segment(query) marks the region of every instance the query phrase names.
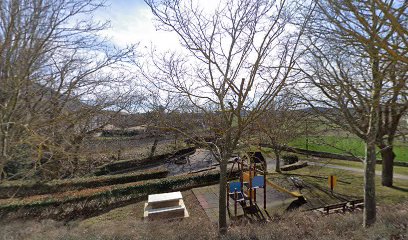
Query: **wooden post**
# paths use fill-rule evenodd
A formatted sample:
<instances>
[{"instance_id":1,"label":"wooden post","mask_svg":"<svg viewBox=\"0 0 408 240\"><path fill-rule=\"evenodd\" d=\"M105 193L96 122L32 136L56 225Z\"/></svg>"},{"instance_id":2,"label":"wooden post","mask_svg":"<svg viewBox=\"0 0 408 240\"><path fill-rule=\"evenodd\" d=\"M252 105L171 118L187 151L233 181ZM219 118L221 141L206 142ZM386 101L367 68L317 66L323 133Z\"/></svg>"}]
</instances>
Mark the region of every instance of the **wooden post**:
<instances>
[{"instance_id":1,"label":"wooden post","mask_svg":"<svg viewBox=\"0 0 408 240\"><path fill-rule=\"evenodd\" d=\"M239 169L239 173L240 171L239 176L239 178L242 186L243 183L243 166L239 161L238 159L238 166L240 166Z\"/></svg>"},{"instance_id":2,"label":"wooden post","mask_svg":"<svg viewBox=\"0 0 408 240\"><path fill-rule=\"evenodd\" d=\"M253 168L254 176L253 176L254 178L257 174L256 173L256 164L255 162L253 166L254 170ZM254 189L254 201L256 204L256 189ZM252 181L253 177L251 180L251 185L252 183Z\"/></svg>"},{"instance_id":3,"label":"wooden post","mask_svg":"<svg viewBox=\"0 0 408 240\"><path fill-rule=\"evenodd\" d=\"M333 194L333 177L334 176L330 175L330 184L331 194Z\"/></svg>"},{"instance_id":4,"label":"wooden post","mask_svg":"<svg viewBox=\"0 0 408 240\"><path fill-rule=\"evenodd\" d=\"M234 213L236 217L237 214L237 192L235 188L234 193Z\"/></svg>"},{"instance_id":5,"label":"wooden post","mask_svg":"<svg viewBox=\"0 0 408 240\"><path fill-rule=\"evenodd\" d=\"M234 167L235 165L235 161L234 161L232 166L231 167L230 171L229 176L232 176ZM238 165L238 170L239 168L239 163ZM234 177L235 177L235 176L234 175Z\"/></svg>"},{"instance_id":6,"label":"wooden post","mask_svg":"<svg viewBox=\"0 0 408 240\"><path fill-rule=\"evenodd\" d=\"M264 180L263 178L264 182L263 181L264 186L263 184L264 190L263 188L264 192L264 210L266 210L266 176L267 168L266 170L267 164L266 166L266 162L265 160L264 170L264 174L263 172Z\"/></svg>"},{"instance_id":7,"label":"wooden post","mask_svg":"<svg viewBox=\"0 0 408 240\"><path fill-rule=\"evenodd\" d=\"M253 204L252 199L252 164L250 160L249 171L249 192L250 206L254 205Z\"/></svg>"},{"instance_id":8,"label":"wooden post","mask_svg":"<svg viewBox=\"0 0 408 240\"><path fill-rule=\"evenodd\" d=\"M331 194L333 194L333 190L336 184L336 177L332 175L330 175L329 178L329 185L331 192Z\"/></svg>"},{"instance_id":9,"label":"wooden post","mask_svg":"<svg viewBox=\"0 0 408 240\"><path fill-rule=\"evenodd\" d=\"M227 206L229 209L229 193L230 189L229 191L229 185L231 184L227 183L227 197L226 195L227 199Z\"/></svg>"}]
</instances>

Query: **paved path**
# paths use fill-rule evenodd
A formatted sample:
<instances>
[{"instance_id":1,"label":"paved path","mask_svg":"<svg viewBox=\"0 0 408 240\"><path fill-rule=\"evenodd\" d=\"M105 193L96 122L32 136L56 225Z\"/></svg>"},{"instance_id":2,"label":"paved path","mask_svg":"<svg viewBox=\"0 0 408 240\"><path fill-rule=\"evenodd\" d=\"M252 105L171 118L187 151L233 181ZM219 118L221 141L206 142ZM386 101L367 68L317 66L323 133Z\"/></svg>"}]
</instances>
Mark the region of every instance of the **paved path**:
<instances>
[{"instance_id":1,"label":"paved path","mask_svg":"<svg viewBox=\"0 0 408 240\"><path fill-rule=\"evenodd\" d=\"M331 168L344 170L357 172L362 173L364 173L364 169L359 168L349 167L331 164L327 164L315 162L308 161L309 166L310 165L321 166ZM271 172L275 171L275 159L272 158L267 156L266 157L264 153L264 156L267 162L267 168L269 172ZM408 180L408 175L398 174L394 173L393 176L393 177L397 179ZM382 175L381 171L375 171L376 175L380 176ZM281 167L283 163L283 162L281 159Z\"/></svg>"},{"instance_id":2,"label":"paved path","mask_svg":"<svg viewBox=\"0 0 408 240\"><path fill-rule=\"evenodd\" d=\"M310 162L309 160L308 164L311 165L320 166L337 169L352 171L362 173L364 173L364 169L349 167L336 165L330 164L319 163L315 162ZM396 174L394 172L393 177L394 178L408 180L408 175ZM382 175L381 171L375 171L376 175L380 176Z\"/></svg>"}]
</instances>

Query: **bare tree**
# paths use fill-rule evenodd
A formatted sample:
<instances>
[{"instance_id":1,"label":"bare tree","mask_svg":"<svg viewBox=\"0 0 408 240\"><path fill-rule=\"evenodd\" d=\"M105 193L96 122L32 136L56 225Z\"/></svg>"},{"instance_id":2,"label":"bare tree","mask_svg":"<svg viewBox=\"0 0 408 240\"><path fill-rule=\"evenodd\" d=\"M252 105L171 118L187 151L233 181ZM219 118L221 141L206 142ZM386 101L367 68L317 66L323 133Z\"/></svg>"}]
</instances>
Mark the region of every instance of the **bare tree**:
<instances>
[{"instance_id":1,"label":"bare tree","mask_svg":"<svg viewBox=\"0 0 408 240\"><path fill-rule=\"evenodd\" d=\"M81 124L92 119L92 114L87 113L99 111L103 109L115 108L111 98L106 97L109 90L123 93L119 83L127 79L124 74L114 73L120 67L127 67L123 64L133 52L133 47L126 49L117 49L107 43L98 33L109 26L105 23L99 23L92 20L92 13L98 8L103 6L102 2L89 0L28 1L8 0L0 2L0 87L1 91L0 104L0 173L4 177L4 168L6 164L17 159L32 159L36 151L40 160L42 151L63 148L64 138L68 134L79 130Z\"/></svg>"},{"instance_id":2,"label":"bare tree","mask_svg":"<svg viewBox=\"0 0 408 240\"><path fill-rule=\"evenodd\" d=\"M183 46L187 50L185 58L182 54L169 53L159 57L157 53L153 65L158 69L151 80L156 83L157 87L178 93L187 98L200 112L207 119L215 120L208 127L218 139L214 142L209 144L220 164L219 230L223 234L226 230L226 201L227 163L237 146L245 129L265 111L271 104L284 85L287 78L291 75L293 66L298 57L297 46L302 31L296 31L287 28L297 6L295 1L252 1L248 0L234 1L222 1L216 7L209 9L204 9L197 2L183 1L162 1L146 0L157 20L159 28L177 33Z\"/></svg>"},{"instance_id":3,"label":"bare tree","mask_svg":"<svg viewBox=\"0 0 408 240\"><path fill-rule=\"evenodd\" d=\"M299 103L288 91L284 91L265 112L254 124L254 130L259 132L261 136L261 144L267 144L272 147L276 158L275 172L281 172L280 167L280 158L281 152L287 148L289 143L297 138L306 134L307 128L306 125L309 117L307 113L299 109Z\"/></svg>"},{"instance_id":4,"label":"bare tree","mask_svg":"<svg viewBox=\"0 0 408 240\"><path fill-rule=\"evenodd\" d=\"M305 44L310 57L304 62L305 76L314 89L303 95L315 107L329 107L328 111L318 111L329 120L364 140L366 144L365 171L365 198L364 225L368 226L374 223L376 217L375 182L376 145L380 147L383 158L383 185L392 186L392 168L394 156L392 150L393 142L399 121L408 107L407 96L406 73L407 69L406 58L407 49L406 40L402 33L406 30L407 17L406 12L407 4L391 1L329 1L316 1L317 6L314 19L308 27L308 40Z\"/></svg>"}]
</instances>

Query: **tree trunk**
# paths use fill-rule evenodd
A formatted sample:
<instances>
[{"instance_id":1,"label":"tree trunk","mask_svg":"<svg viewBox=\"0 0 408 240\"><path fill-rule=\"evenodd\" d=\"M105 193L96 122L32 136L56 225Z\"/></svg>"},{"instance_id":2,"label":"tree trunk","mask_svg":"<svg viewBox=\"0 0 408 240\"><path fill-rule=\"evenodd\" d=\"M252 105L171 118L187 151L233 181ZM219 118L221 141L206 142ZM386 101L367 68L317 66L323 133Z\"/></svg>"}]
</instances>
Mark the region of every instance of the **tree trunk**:
<instances>
[{"instance_id":1,"label":"tree trunk","mask_svg":"<svg viewBox=\"0 0 408 240\"><path fill-rule=\"evenodd\" d=\"M80 145L79 143L75 143L74 147L73 162L74 168L72 172L73 177L75 177L77 172L78 172L79 168L80 156L79 157L80 153Z\"/></svg>"},{"instance_id":2,"label":"tree trunk","mask_svg":"<svg viewBox=\"0 0 408 240\"><path fill-rule=\"evenodd\" d=\"M364 210L363 223L364 227L368 227L375 223L376 219L376 210L375 187L375 177L376 155L376 146L375 142L378 131L380 101L381 99L381 91L383 84L379 69L379 50L370 43L369 50L373 83L371 106L368 119L368 126L366 138L366 158L364 164ZM373 25L376 26L378 22L374 21ZM374 5L372 5L372 10L374 9Z\"/></svg>"},{"instance_id":3,"label":"tree trunk","mask_svg":"<svg viewBox=\"0 0 408 240\"><path fill-rule=\"evenodd\" d=\"M71 147L72 151L73 169L71 169L71 173L73 177L75 177L77 172L78 172L80 164L80 154L81 148L84 138L83 136L78 136L78 135L74 137L71 143Z\"/></svg>"},{"instance_id":4,"label":"tree trunk","mask_svg":"<svg viewBox=\"0 0 408 240\"><path fill-rule=\"evenodd\" d=\"M156 151L156 150L158 143L159 140L157 136L155 136L153 144L151 148L151 149L150 153L149 158L153 158Z\"/></svg>"},{"instance_id":5,"label":"tree trunk","mask_svg":"<svg viewBox=\"0 0 408 240\"><path fill-rule=\"evenodd\" d=\"M177 151L178 147L178 140L179 136L178 132L176 133L175 134L174 139L175 137L174 142L174 147Z\"/></svg>"},{"instance_id":6,"label":"tree trunk","mask_svg":"<svg viewBox=\"0 0 408 240\"><path fill-rule=\"evenodd\" d=\"M7 177L6 176L6 175L4 171L4 166L3 161L4 160L0 160L0 182ZM0 158L1 159L1 155Z\"/></svg>"},{"instance_id":7,"label":"tree trunk","mask_svg":"<svg viewBox=\"0 0 408 240\"><path fill-rule=\"evenodd\" d=\"M226 234L227 230L227 208L226 204L227 186L227 165L228 159L222 159L220 163L220 173L219 194L219 233L222 234Z\"/></svg>"},{"instance_id":8,"label":"tree trunk","mask_svg":"<svg viewBox=\"0 0 408 240\"><path fill-rule=\"evenodd\" d=\"M4 168L7 162L7 138L6 134L2 131L2 133L0 133L0 144L1 148L0 155L0 180L4 179L6 178L6 174L4 170Z\"/></svg>"},{"instance_id":9,"label":"tree trunk","mask_svg":"<svg viewBox=\"0 0 408 240\"><path fill-rule=\"evenodd\" d=\"M382 161L382 185L384 186L391 187L393 184L393 168L395 156L396 156L394 152L393 153L393 148L391 145L390 147L386 147L381 151Z\"/></svg>"},{"instance_id":10,"label":"tree trunk","mask_svg":"<svg viewBox=\"0 0 408 240\"><path fill-rule=\"evenodd\" d=\"M376 147L374 143L370 141L366 143L366 158L364 164L365 171L364 174L364 223L363 223L365 227L371 226L376 220L376 210L375 187L375 176L376 154Z\"/></svg>"},{"instance_id":11,"label":"tree trunk","mask_svg":"<svg viewBox=\"0 0 408 240\"><path fill-rule=\"evenodd\" d=\"M280 165L280 152L277 150L274 151L276 158L276 162L275 171L279 173L281 172Z\"/></svg>"}]
</instances>

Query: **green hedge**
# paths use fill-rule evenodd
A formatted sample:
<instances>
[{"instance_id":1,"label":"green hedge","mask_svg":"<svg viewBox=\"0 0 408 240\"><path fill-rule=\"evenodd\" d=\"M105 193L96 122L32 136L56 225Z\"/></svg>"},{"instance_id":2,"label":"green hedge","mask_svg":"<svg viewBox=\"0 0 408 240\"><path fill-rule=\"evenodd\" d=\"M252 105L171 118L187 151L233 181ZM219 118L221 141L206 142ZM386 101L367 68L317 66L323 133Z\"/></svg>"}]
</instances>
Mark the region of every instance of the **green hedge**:
<instances>
[{"instance_id":1,"label":"green hedge","mask_svg":"<svg viewBox=\"0 0 408 240\"><path fill-rule=\"evenodd\" d=\"M12 181L0 184L0 199L13 197L23 197L35 195L48 194L90 188L119 184L120 184L158 178L165 178L168 174L168 170L164 169L158 169L154 170L147 170L124 174L92 177L61 180L55 180L47 182L23 181Z\"/></svg>"},{"instance_id":2,"label":"green hedge","mask_svg":"<svg viewBox=\"0 0 408 240\"><path fill-rule=\"evenodd\" d=\"M191 155L196 151L195 147L184 148L179 150L175 152L158 155L151 158L136 159L117 161L112 163L106 164L100 167L96 170L94 174L98 176L100 175L120 173L121 172L128 171L134 169L148 166L152 166L159 165L164 163L169 159L184 155Z\"/></svg>"},{"instance_id":3,"label":"green hedge","mask_svg":"<svg viewBox=\"0 0 408 240\"><path fill-rule=\"evenodd\" d=\"M80 210L76 210L78 214L82 213L91 214L90 209L99 209L110 205L119 203L121 201L127 201L131 199L140 199L150 194L153 194L172 191L180 191L190 189L196 187L214 184L219 181L219 171L216 170L207 172L174 176L162 179L154 179L141 182L130 183L117 185L107 186L95 189L88 189L80 191L50 196L43 199L31 199L29 198L3 202L0 206L0 217L19 210L24 212L22 216L28 216L30 211L35 212L37 216L43 210L50 207L59 208L64 212L56 214L58 218L68 215L72 208L62 207L66 204L71 204L75 203L82 206ZM85 201L89 205L83 204Z\"/></svg>"}]
</instances>

